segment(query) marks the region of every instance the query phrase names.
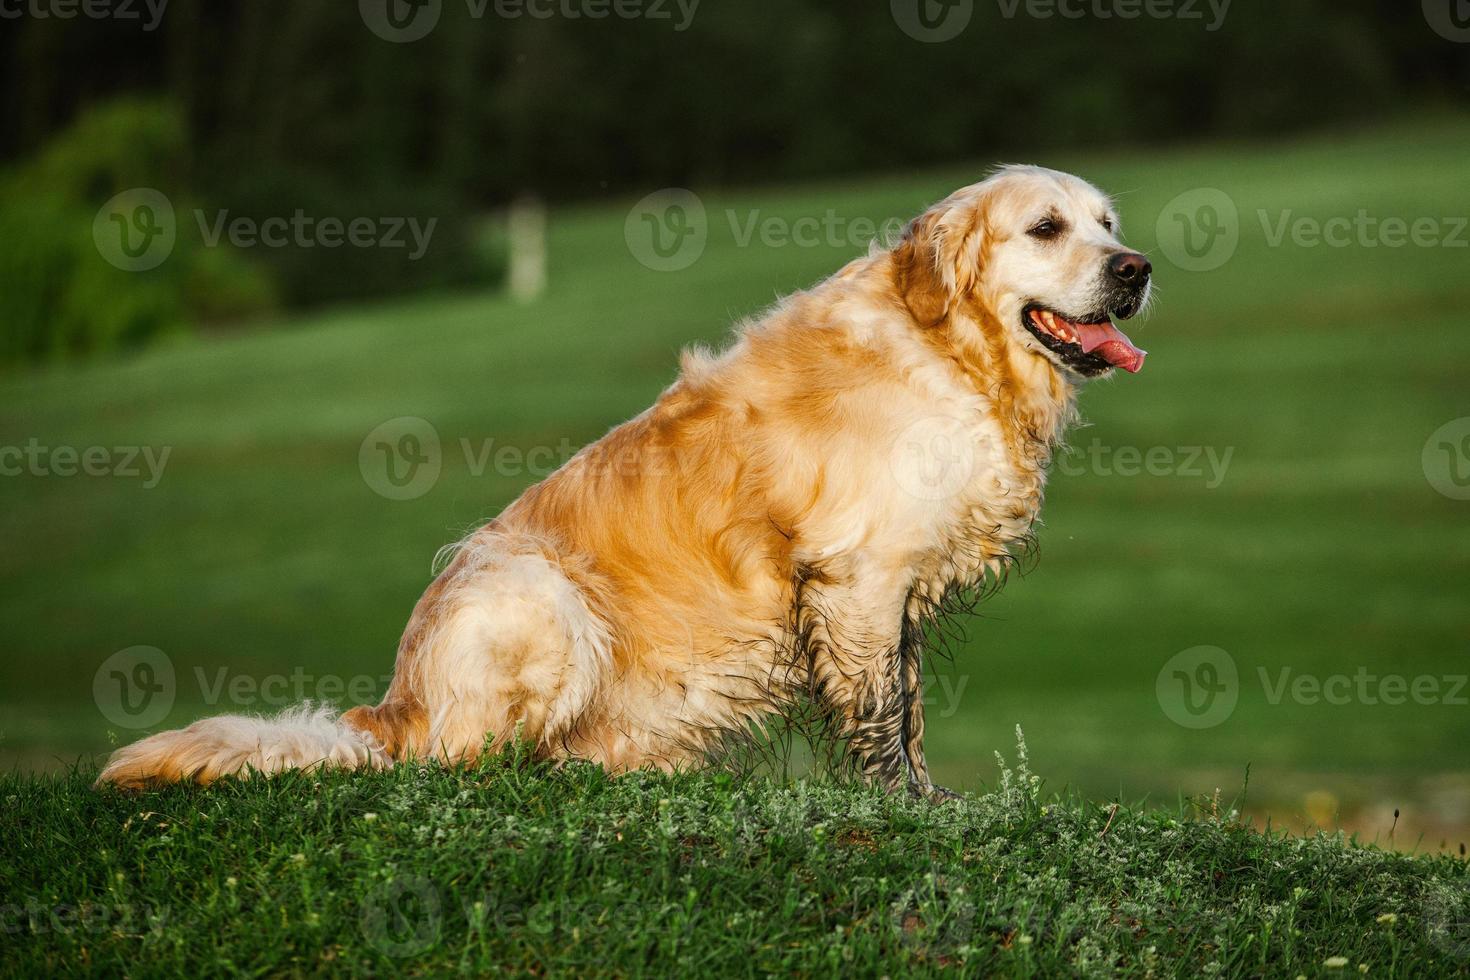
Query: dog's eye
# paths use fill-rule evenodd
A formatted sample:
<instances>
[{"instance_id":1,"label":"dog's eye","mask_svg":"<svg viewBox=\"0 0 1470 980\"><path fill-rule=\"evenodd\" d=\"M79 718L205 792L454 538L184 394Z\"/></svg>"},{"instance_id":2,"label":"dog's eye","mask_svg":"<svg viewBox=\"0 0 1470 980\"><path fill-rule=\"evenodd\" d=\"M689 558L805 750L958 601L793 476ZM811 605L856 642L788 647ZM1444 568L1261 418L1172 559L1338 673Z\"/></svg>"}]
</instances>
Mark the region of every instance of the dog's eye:
<instances>
[{"instance_id":1,"label":"dog's eye","mask_svg":"<svg viewBox=\"0 0 1470 980\"><path fill-rule=\"evenodd\" d=\"M1051 219L1043 219L1028 230L1028 234L1035 238L1045 240L1053 239L1061 233L1061 229L1057 223Z\"/></svg>"},{"instance_id":2,"label":"dog's eye","mask_svg":"<svg viewBox=\"0 0 1470 980\"><path fill-rule=\"evenodd\" d=\"M1109 217L1105 216L1100 219L1101 224L1104 229L1110 232L1114 231L1114 221Z\"/></svg>"}]
</instances>

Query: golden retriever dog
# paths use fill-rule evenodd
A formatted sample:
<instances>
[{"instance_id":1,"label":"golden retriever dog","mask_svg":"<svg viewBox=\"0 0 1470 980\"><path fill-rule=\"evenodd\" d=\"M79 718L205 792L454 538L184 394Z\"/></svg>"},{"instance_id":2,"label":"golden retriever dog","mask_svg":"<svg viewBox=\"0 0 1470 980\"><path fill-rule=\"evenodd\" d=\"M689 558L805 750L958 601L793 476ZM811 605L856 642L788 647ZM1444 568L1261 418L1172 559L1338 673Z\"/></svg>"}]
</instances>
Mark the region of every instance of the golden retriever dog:
<instances>
[{"instance_id":1,"label":"golden retriever dog","mask_svg":"<svg viewBox=\"0 0 1470 980\"><path fill-rule=\"evenodd\" d=\"M589 446L460 543L411 613L383 703L342 713L307 706L273 718L218 717L117 750L98 780L123 786L310 767L383 767L408 759L468 760L515 737L530 741L545 758L593 760L613 771L684 768L707 762L734 735L759 731L764 720L815 704L835 725L832 734L866 780L937 799L923 754L922 670L927 621L951 598L1000 577L1031 539L1052 454L1073 419L1078 386L1119 368L1136 373L1146 356L1112 322L1136 314L1150 298L1150 263L1121 244L1110 199L1079 178L1038 167L1012 166L957 192L913 220L896 245L870 253L741 327L724 352L686 351L680 375L650 409Z\"/></svg>"}]
</instances>

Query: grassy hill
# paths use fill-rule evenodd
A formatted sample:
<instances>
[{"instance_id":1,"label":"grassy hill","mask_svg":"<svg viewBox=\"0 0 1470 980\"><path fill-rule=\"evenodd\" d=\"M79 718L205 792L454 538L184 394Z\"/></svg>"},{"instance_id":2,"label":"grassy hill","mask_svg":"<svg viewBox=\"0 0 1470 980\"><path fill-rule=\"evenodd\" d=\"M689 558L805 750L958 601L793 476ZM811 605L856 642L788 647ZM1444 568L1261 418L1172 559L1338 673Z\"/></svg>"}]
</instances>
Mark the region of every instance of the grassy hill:
<instances>
[{"instance_id":1,"label":"grassy hill","mask_svg":"<svg viewBox=\"0 0 1470 980\"><path fill-rule=\"evenodd\" d=\"M1463 676L1470 645L1466 503L1435 492L1420 458L1431 432L1470 413L1467 250L1453 245L1303 244L1276 229L1358 215L1444 221L1470 213L1470 121L1438 118L1393 129L1322 135L1291 144L1049 158L1118 194L1128 240L1154 254L1160 297L1154 316L1133 334L1152 353L1144 373L1085 391L1077 457L1052 481L1036 570L984 605L930 688L931 763L943 782L969 789L995 777L991 754L1019 721L1031 735L1039 769L1092 797L1194 794L1237 785L1250 764L1255 798L1280 817L1331 823L1349 809L1371 837L1386 834L1395 805L1431 846L1456 843L1470 816L1463 748L1470 740L1470 712L1444 696L1432 703L1305 699L1277 682L1367 673L1412 679ZM65 366L0 378L0 446L170 450L160 479L19 474L0 478L0 618L7 630L0 670L0 754L26 767L48 767L141 735L100 710L109 656L140 644L163 651L174 688L171 707L147 729L177 726L205 712L271 709L301 696L370 699L391 667L392 650L438 547L496 512L563 454L645 407L672 378L680 345L721 340L732 321L833 270L864 247L852 225L907 217L983 170L975 166L895 177L703 195L709 242L690 268L661 274L637 262L624 237L630 200L552 213L550 292L523 307L499 295L456 296L326 312L248 333L208 336L105 363ZM410 501L385 498L365 479L358 454L372 430L399 415L426 419L441 440L441 474L431 490ZM1206 272L1182 269L1155 240L1167 203L1200 187L1224 190L1238 211L1239 244L1230 260ZM1161 707L1157 681L1172 656L1202 645L1226 650L1238 670L1235 711L1213 728L1182 728ZM810 246L741 236L751 222L830 218L839 229ZM1117 452L1165 451L1163 472L1122 473ZM1229 464L1212 474L1204 449ZM529 460L498 462L507 446Z\"/></svg>"},{"instance_id":2,"label":"grassy hill","mask_svg":"<svg viewBox=\"0 0 1470 980\"><path fill-rule=\"evenodd\" d=\"M401 767L385 773L287 777L131 796L90 790L81 772L58 778L0 776L0 879L6 882L0 927L0 973L11 975L402 974L669 976L851 975L1152 976L1417 977L1470 973L1470 891L1463 859L1406 856L1329 837L1265 836L1234 821L1226 805L1170 814L1044 796L1023 760L991 794L937 806L837 784L740 781L727 774L609 778L593 765L550 770L509 752L470 769Z\"/></svg>"}]
</instances>

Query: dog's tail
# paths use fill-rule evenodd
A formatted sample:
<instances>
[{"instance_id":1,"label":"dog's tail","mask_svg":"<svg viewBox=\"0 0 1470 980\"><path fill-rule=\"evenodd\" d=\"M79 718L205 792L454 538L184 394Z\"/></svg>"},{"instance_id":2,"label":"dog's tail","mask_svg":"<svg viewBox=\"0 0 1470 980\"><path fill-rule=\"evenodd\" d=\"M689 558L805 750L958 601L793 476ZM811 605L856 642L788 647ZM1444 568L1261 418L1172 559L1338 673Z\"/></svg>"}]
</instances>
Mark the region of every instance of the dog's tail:
<instances>
[{"instance_id":1,"label":"dog's tail","mask_svg":"<svg viewBox=\"0 0 1470 980\"><path fill-rule=\"evenodd\" d=\"M292 769L347 768L387 768L394 758L369 728L347 723L359 720L361 708L344 717L329 707L314 706L309 703L268 718L232 715L203 719L183 729L159 733L116 751L98 777L98 784L110 783L128 789L169 782L209 783L222 776L256 772L267 774Z\"/></svg>"}]
</instances>

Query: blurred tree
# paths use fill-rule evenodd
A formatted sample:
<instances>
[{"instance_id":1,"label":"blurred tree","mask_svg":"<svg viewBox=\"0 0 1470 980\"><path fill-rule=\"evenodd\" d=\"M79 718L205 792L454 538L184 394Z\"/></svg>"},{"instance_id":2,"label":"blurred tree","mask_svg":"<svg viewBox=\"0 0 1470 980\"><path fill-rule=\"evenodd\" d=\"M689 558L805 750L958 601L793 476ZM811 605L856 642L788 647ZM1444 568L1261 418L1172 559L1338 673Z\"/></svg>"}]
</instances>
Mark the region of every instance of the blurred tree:
<instances>
[{"instance_id":1,"label":"blurred tree","mask_svg":"<svg viewBox=\"0 0 1470 980\"><path fill-rule=\"evenodd\" d=\"M383 250L282 249L261 254L285 302L295 304L500 278L485 258L505 252L475 219L525 193L553 201L625 191L841 174L969 159L1035 158L1050 148L1284 133L1340 120L1381 116L1426 104L1464 105L1470 92L1470 47L1438 35L1419 6L1380 0L1300 0L1291 4L1231 5L1189 4L1195 18L1124 16L1104 2L1071 3L1072 16L1028 0L976 5L966 30L946 43L923 43L903 31L886 2L857 6L846 0L753 0L699 3L687 24L680 4L659 3L663 18L618 16L627 6L576 0L498 5L492 0L443 0L438 24L422 39L395 44L370 30L359 4L263 0L172 0L154 31L135 20L29 15L5 20L0 41L0 160L33 158L97 104L135 94L174 108L189 139L176 141L166 167L171 186L234 215L262 218L305 210L321 217L409 215L439 219L431 258L413 264ZM91 188L68 187L69 209L96 208L115 187L104 179ZM100 165L120 164L115 132L85 152L75 138L65 146ZM164 183L164 176L145 167L125 178L142 187Z\"/></svg>"},{"instance_id":2,"label":"blurred tree","mask_svg":"<svg viewBox=\"0 0 1470 980\"><path fill-rule=\"evenodd\" d=\"M1029 16L1027 5L976 4L967 30L949 43L921 43L902 32L884 2L860 9L845 0L747 0L740 4L702 3L682 31L677 5L661 4L670 19L568 16L498 16L496 6L444 1L438 26L420 41L389 43L367 28L356 4L304 4L290 0L174 1L151 34L134 22L22 17L0 32L4 119L0 153L13 158L35 149L93 100L125 90L169 97L186 116L204 181L229 187L244 173L280 166L329 174L349 188L425 184L477 207L499 206L525 190L560 199L678 183L748 181L996 156L1084 141L1116 143L1260 133L1393 111L1423 100L1465 102L1470 80L1470 47L1437 36L1418 7L1380 0L1305 0L1287 5L1232 5L1217 26L1207 4L1191 5L1201 19Z\"/></svg>"}]
</instances>

